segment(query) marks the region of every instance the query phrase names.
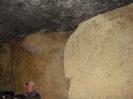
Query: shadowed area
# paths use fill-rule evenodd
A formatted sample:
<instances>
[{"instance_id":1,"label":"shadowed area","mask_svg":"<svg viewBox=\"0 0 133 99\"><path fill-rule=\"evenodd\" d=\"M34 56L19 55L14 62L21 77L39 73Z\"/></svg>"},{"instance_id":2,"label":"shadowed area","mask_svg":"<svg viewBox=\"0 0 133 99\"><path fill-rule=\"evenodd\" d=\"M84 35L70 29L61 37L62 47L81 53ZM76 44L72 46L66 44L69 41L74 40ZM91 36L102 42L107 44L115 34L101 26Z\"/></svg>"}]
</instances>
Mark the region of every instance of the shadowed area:
<instances>
[{"instance_id":1,"label":"shadowed area","mask_svg":"<svg viewBox=\"0 0 133 99\"><path fill-rule=\"evenodd\" d=\"M129 4L133 2L132 0L0 0L0 40L1 42L3 38L10 37L24 37L29 34L34 32L42 30L45 32L50 32L55 31L53 32L70 31L74 31L77 27L79 23L96 15L113 10L114 9L122 7Z\"/></svg>"}]
</instances>

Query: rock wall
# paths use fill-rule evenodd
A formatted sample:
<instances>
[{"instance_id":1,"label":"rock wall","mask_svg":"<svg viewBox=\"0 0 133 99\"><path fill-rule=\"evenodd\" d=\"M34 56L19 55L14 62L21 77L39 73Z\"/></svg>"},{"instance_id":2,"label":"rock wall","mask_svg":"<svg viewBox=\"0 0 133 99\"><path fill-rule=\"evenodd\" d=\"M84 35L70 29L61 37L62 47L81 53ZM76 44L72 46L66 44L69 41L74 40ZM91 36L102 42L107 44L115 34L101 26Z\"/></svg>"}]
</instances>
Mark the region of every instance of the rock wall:
<instances>
[{"instance_id":1,"label":"rock wall","mask_svg":"<svg viewBox=\"0 0 133 99\"><path fill-rule=\"evenodd\" d=\"M11 55L11 51L10 44L4 43L0 43L0 91L7 90L11 90L11 83L10 85L11 81L11 75L10 60L11 56L9 55Z\"/></svg>"},{"instance_id":2,"label":"rock wall","mask_svg":"<svg viewBox=\"0 0 133 99\"><path fill-rule=\"evenodd\" d=\"M122 7L131 3L133 3L133 0L0 0L0 9L2 9L0 13L0 40L4 41L4 38L7 37L24 37L33 32L43 30L47 33L49 31L54 31L58 32L67 31L73 31L77 28L78 24L84 20L88 19L100 13L102 13L110 11L114 9Z\"/></svg>"},{"instance_id":3,"label":"rock wall","mask_svg":"<svg viewBox=\"0 0 133 99\"><path fill-rule=\"evenodd\" d=\"M62 36L60 33L44 33L46 34L40 33L37 33L30 35L23 39L23 41L11 44L12 49L11 56L11 69L13 74L12 79L12 90L15 91L16 94L21 93L25 94L26 92L26 87L25 83L29 81L31 81L35 82L37 91L39 92L42 98L40 99L67 99L68 93L69 84L68 79L65 78L63 63L63 59L64 57L63 55L66 42L69 36L68 33L66 36L65 32Z\"/></svg>"},{"instance_id":4,"label":"rock wall","mask_svg":"<svg viewBox=\"0 0 133 99\"><path fill-rule=\"evenodd\" d=\"M132 14L133 8L133 4L129 5L119 9L117 9L107 13L98 15L98 16L92 18L81 23L75 31L70 37L67 42L65 49L64 56L64 62L65 76L70 79L70 86L68 94L68 98L71 99L132 99L133 97L133 92L132 94L133 88L133 42L133 12Z\"/></svg>"}]
</instances>

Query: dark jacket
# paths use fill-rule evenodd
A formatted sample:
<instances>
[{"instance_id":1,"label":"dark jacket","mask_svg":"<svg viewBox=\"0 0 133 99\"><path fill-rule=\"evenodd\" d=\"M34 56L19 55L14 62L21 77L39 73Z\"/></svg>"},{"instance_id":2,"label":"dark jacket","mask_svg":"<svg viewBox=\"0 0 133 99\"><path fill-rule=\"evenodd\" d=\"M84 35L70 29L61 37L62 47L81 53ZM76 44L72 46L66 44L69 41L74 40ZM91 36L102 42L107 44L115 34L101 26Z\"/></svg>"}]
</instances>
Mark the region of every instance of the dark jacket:
<instances>
[{"instance_id":1,"label":"dark jacket","mask_svg":"<svg viewBox=\"0 0 133 99\"><path fill-rule=\"evenodd\" d=\"M40 93L39 95L35 89L34 91L30 93L26 93L26 98L29 99L42 99L40 97Z\"/></svg>"}]
</instances>

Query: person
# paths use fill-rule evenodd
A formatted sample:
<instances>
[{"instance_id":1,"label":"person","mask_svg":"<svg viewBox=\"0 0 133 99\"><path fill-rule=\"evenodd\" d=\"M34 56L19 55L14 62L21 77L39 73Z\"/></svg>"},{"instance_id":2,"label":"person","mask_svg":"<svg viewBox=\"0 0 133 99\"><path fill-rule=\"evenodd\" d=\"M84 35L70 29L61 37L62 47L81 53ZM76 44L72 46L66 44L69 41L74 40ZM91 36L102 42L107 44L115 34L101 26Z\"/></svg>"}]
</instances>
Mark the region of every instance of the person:
<instances>
[{"instance_id":1,"label":"person","mask_svg":"<svg viewBox=\"0 0 133 99\"><path fill-rule=\"evenodd\" d=\"M5 99L14 99L14 97L15 95L13 91L5 91L1 93L1 96Z\"/></svg>"},{"instance_id":2,"label":"person","mask_svg":"<svg viewBox=\"0 0 133 99\"><path fill-rule=\"evenodd\" d=\"M33 82L27 82L26 85L27 85L27 89L26 98L29 99L40 99L40 94L38 93L37 92L35 88L35 83Z\"/></svg>"},{"instance_id":3,"label":"person","mask_svg":"<svg viewBox=\"0 0 133 99\"><path fill-rule=\"evenodd\" d=\"M0 99L4 99L1 95L0 98Z\"/></svg>"}]
</instances>

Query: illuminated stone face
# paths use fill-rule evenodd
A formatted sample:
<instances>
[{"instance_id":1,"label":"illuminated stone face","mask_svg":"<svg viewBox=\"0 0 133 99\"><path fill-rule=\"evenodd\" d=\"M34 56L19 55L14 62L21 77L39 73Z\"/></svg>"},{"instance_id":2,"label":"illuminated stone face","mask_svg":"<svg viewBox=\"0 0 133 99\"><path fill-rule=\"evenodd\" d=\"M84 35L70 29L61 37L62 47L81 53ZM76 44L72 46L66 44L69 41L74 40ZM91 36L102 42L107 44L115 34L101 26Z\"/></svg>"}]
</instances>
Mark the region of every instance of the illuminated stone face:
<instances>
[{"instance_id":1,"label":"illuminated stone face","mask_svg":"<svg viewBox=\"0 0 133 99\"><path fill-rule=\"evenodd\" d=\"M131 3L131 5L103 14L97 16L85 21L81 23L74 33L71 35L66 44L64 55L64 62L65 76L70 79L70 86L68 94L68 98L71 99L128 99L126 98L131 99L133 98L132 89L133 91L133 66L133 61L132 63L133 57L133 27L133 14L131 13L133 9L133 5Z\"/></svg>"}]
</instances>

